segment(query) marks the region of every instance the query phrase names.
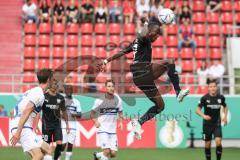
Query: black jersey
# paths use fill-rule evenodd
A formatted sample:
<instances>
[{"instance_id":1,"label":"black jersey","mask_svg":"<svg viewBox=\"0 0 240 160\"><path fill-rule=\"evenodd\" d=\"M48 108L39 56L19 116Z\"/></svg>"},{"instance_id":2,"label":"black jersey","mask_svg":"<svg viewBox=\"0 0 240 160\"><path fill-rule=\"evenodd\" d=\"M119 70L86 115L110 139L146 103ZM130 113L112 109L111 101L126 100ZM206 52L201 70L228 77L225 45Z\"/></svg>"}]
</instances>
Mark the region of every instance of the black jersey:
<instances>
[{"instance_id":1,"label":"black jersey","mask_svg":"<svg viewBox=\"0 0 240 160\"><path fill-rule=\"evenodd\" d=\"M65 104L65 100L63 96L57 93L55 96L50 95L49 93L45 93L45 98L44 103L42 109L43 112L42 117L42 128L45 130L52 129L61 128L61 111L65 111L66 109Z\"/></svg>"},{"instance_id":2,"label":"black jersey","mask_svg":"<svg viewBox=\"0 0 240 160\"><path fill-rule=\"evenodd\" d=\"M204 114L210 116L211 118L211 120L209 121L204 120L204 123L202 124L219 125L221 124L220 112L221 106L226 107L225 98L224 96L219 94L215 96L210 96L209 94L205 94L201 99L199 103L199 107L204 107Z\"/></svg>"},{"instance_id":3,"label":"black jersey","mask_svg":"<svg viewBox=\"0 0 240 160\"><path fill-rule=\"evenodd\" d=\"M132 45L132 48L134 56L134 63L144 62L147 63L151 63L152 57L152 49L151 42L150 38L146 37L142 37L140 36L138 37L136 38L138 39L135 39Z\"/></svg>"}]
</instances>

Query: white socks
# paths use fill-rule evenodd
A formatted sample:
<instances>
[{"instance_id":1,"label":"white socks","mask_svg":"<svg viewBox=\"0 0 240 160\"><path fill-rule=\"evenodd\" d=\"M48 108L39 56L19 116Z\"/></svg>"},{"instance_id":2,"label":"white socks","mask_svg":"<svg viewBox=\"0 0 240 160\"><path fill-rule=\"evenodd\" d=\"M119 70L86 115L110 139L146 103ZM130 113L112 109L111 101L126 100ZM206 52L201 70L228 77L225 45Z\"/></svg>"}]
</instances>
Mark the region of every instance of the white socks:
<instances>
[{"instance_id":1,"label":"white socks","mask_svg":"<svg viewBox=\"0 0 240 160\"><path fill-rule=\"evenodd\" d=\"M66 152L65 155L65 160L71 160L72 154L72 152Z\"/></svg>"},{"instance_id":2,"label":"white socks","mask_svg":"<svg viewBox=\"0 0 240 160\"><path fill-rule=\"evenodd\" d=\"M107 157L102 153L104 152L100 152L96 154L96 157L100 160L109 160L108 157Z\"/></svg>"},{"instance_id":3,"label":"white socks","mask_svg":"<svg viewBox=\"0 0 240 160\"><path fill-rule=\"evenodd\" d=\"M44 160L53 160L53 157L50 155L45 155L43 159Z\"/></svg>"}]
</instances>

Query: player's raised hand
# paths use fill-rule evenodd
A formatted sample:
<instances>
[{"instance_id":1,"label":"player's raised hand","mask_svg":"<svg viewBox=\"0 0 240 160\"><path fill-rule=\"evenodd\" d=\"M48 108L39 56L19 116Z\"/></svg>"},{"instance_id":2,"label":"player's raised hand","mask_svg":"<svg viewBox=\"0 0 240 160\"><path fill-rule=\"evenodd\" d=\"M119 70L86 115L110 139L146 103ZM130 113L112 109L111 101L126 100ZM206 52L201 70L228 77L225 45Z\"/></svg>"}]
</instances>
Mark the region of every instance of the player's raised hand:
<instances>
[{"instance_id":1,"label":"player's raised hand","mask_svg":"<svg viewBox=\"0 0 240 160\"><path fill-rule=\"evenodd\" d=\"M13 146L14 146L19 142L20 138L20 133L18 132L16 132L12 137L10 140L10 141L12 145Z\"/></svg>"},{"instance_id":2,"label":"player's raised hand","mask_svg":"<svg viewBox=\"0 0 240 160\"><path fill-rule=\"evenodd\" d=\"M208 121L211 120L211 117L207 115L206 114L203 118Z\"/></svg>"},{"instance_id":3,"label":"player's raised hand","mask_svg":"<svg viewBox=\"0 0 240 160\"><path fill-rule=\"evenodd\" d=\"M96 128L99 128L101 126L99 122L99 121L96 120L94 125L95 125Z\"/></svg>"}]
</instances>

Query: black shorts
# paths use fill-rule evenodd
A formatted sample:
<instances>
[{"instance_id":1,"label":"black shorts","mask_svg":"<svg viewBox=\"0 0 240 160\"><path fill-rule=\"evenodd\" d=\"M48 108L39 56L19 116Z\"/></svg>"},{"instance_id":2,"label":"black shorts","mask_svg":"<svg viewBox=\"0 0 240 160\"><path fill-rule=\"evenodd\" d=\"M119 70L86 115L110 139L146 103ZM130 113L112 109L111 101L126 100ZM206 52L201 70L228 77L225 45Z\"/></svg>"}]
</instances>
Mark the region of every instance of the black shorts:
<instances>
[{"instance_id":1,"label":"black shorts","mask_svg":"<svg viewBox=\"0 0 240 160\"><path fill-rule=\"evenodd\" d=\"M158 90L155 84L154 79L153 73L152 70L152 64L150 63L138 63L130 65L130 69L132 73L133 77L133 81L136 86L140 89L150 98L155 97L158 92Z\"/></svg>"},{"instance_id":2,"label":"black shorts","mask_svg":"<svg viewBox=\"0 0 240 160\"><path fill-rule=\"evenodd\" d=\"M44 130L43 128L42 133L42 137L45 142L49 143L58 141L62 141L63 136L62 135L62 129L60 128L57 128L55 129Z\"/></svg>"},{"instance_id":3,"label":"black shorts","mask_svg":"<svg viewBox=\"0 0 240 160\"><path fill-rule=\"evenodd\" d=\"M220 124L218 125L208 125L204 124L203 127L203 140L208 141L212 140L212 136L213 134L215 139L217 137L222 138L222 128Z\"/></svg>"}]
</instances>

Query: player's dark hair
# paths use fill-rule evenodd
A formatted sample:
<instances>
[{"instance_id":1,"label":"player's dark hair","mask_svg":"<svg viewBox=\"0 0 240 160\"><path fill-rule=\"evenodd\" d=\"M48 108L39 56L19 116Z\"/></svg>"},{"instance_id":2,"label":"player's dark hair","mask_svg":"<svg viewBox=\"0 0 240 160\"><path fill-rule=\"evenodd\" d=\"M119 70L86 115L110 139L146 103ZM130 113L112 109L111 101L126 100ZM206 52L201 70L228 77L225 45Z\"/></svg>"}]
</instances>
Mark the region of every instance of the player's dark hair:
<instances>
[{"instance_id":1,"label":"player's dark hair","mask_svg":"<svg viewBox=\"0 0 240 160\"><path fill-rule=\"evenodd\" d=\"M40 84L45 83L47 83L48 79L52 78L53 74L53 71L50 69L42 69L37 72L37 77L38 81Z\"/></svg>"},{"instance_id":2,"label":"player's dark hair","mask_svg":"<svg viewBox=\"0 0 240 160\"><path fill-rule=\"evenodd\" d=\"M105 83L105 86L107 86L107 83L111 82L111 84L112 82L115 87L115 82L111 79L107 79Z\"/></svg>"},{"instance_id":3,"label":"player's dark hair","mask_svg":"<svg viewBox=\"0 0 240 160\"><path fill-rule=\"evenodd\" d=\"M207 83L208 85L212 83L216 83L214 84L218 85L218 80L216 79L207 79Z\"/></svg>"}]
</instances>

